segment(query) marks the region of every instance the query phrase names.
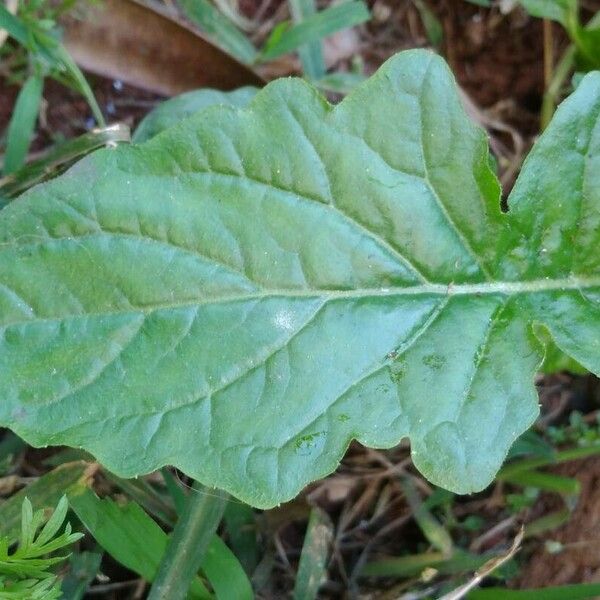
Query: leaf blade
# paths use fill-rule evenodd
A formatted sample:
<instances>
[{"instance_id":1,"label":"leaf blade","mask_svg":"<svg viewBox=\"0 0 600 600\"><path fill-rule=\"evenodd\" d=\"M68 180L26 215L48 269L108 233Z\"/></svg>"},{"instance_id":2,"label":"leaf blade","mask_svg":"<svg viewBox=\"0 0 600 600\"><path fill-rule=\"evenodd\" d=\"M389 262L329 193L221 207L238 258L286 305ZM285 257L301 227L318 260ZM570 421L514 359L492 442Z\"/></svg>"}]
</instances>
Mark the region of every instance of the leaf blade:
<instances>
[{"instance_id":1,"label":"leaf blade","mask_svg":"<svg viewBox=\"0 0 600 600\"><path fill-rule=\"evenodd\" d=\"M0 418L33 443L66 443L87 448L114 472L128 477L172 463L208 486L221 487L255 506L267 507L294 496L307 483L332 471L350 440L384 448L410 436L415 464L433 482L461 493L481 489L491 480L515 439L537 416L537 395L531 381L544 356L531 324L540 322L549 328L558 345L587 367L596 368L594 329L575 350L568 338L580 321L595 319L595 307L582 304L570 319L568 309L583 289L588 297L600 287L600 275L592 262L573 273L558 258L549 266L540 257L539 234L522 241L528 214L538 206L534 189L513 197L514 215L500 212L499 185L490 169L485 135L468 121L445 63L427 52L412 51L392 59L334 109L307 84L296 80L277 81L258 93L245 110L213 106L143 145L97 152L54 181L36 189L0 213L0 315L6 338L0 354L0 388L8 399L0 409ZM596 126L589 112L600 93L592 75L562 107L545 135L559 140L582 131L570 125L574 112L588 129ZM545 136L521 175L535 182L537 151L544 155ZM40 432L38 422L53 423L52 432ZM111 397L110 406L93 400ZM98 436L99 426L111 436Z\"/></svg>"}]
</instances>

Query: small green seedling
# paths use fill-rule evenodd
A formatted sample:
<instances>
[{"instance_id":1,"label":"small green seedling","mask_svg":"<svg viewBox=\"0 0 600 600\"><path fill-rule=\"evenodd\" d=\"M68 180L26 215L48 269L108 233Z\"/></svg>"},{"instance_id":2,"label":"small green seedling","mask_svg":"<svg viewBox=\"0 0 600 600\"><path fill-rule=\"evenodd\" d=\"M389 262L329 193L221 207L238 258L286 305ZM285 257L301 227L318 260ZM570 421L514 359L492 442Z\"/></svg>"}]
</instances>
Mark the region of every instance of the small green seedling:
<instances>
[{"instance_id":1,"label":"small green seedling","mask_svg":"<svg viewBox=\"0 0 600 600\"><path fill-rule=\"evenodd\" d=\"M23 501L22 508L21 534L17 548L13 551L9 551L10 543L9 538L4 536L0 537L0 598L8 600L53 600L62 597L58 580L55 574L51 571L52 567L68 558L68 556L48 556L82 538L81 533L71 533L71 526L67 524L63 533L58 533L65 519L68 508L67 498L63 496L50 518L40 530L41 526L45 519L43 510L33 511L31 503L27 498Z\"/></svg>"}]
</instances>

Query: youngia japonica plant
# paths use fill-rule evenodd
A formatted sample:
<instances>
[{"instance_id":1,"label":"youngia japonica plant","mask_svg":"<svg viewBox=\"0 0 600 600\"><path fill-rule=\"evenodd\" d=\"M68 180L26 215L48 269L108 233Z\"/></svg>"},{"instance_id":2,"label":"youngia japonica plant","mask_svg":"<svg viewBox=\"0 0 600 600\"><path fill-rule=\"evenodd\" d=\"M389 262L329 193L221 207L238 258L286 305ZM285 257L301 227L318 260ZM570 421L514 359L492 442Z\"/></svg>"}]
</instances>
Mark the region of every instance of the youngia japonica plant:
<instances>
[{"instance_id":1,"label":"youngia japonica plant","mask_svg":"<svg viewBox=\"0 0 600 600\"><path fill-rule=\"evenodd\" d=\"M373 447L389 447L409 436L415 465L433 483L461 493L480 490L491 481L515 438L532 424L539 410L533 378L544 356L543 340L548 332L560 349L600 375L600 73L589 74L560 109L528 158L508 202L511 211L501 213L499 183L491 170L486 135L465 116L451 75L442 59L421 50L392 57L374 76L334 108L301 79L279 80L258 93L246 108L212 106L145 143L97 151L57 179L32 189L0 212L0 421L34 445L65 444L87 449L112 471L129 478L171 463L204 484L222 488L254 506L269 507L295 496L306 484L334 470L352 438Z\"/></svg>"}]
</instances>

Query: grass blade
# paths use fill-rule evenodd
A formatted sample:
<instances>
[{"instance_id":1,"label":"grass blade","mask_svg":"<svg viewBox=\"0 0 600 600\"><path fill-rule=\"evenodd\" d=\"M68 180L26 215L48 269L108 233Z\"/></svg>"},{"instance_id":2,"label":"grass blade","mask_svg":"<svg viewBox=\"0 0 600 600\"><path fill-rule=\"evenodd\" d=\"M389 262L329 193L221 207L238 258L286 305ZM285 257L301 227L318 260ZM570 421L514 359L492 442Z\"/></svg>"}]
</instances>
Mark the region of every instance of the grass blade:
<instances>
[{"instance_id":1,"label":"grass blade","mask_svg":"<svg viewBox=\"0 0 600 600\"><path fill-rule=\"evenodd\" d=\"M168 537L162 530L144 511L136 502L129 502L121 507L109 498L101 499L92 491L87 489L80 493L73 493L69 497L71 507L99 545L117 561L150 582L156 577L160 563L168 544ZM195 578L190 589L190 597L199 600L207 599L211 597L199 578Z\"/></svg>"},{"instance_id":2,"label":"grass blade","mask_svg":"<svg viewBox=\"0 0 600 600\"><path fill-rule=\"evenodd\" d=\"M443 28L440 22L435 15L423 0L413 0L413 3L418 11L429 42L433 46L437 47L443 42Z\"/></svg>"},{"instance_id":3,"label":"grass blade","mask_svg":"<svg viewBox=\"0 0 600 600\"><path fill-rule=\"evenodd\" d=\"M320 40L331 35L336 32L362 23L370 19L370 12L363 1L356 1L341 4L319 12L307 18L299 24L293 26L283 33L279 32L274 38L268 40L261 54L261 60L270 60L293 51L306 44Z\"/></svg>"},{"instance_id":4,"label":"grass blade","mask_svg":"<svg viewBox=\"0 0 600 600\"><path fill-rule=\"evenodd\" d=\"M254 510L249 505L236 502L230 502L227 507L224 515L224 519L228 536L228 540L236 556L249 574L253 572L259 561L259 550L257 542L257 528Z\"/></svg>"},{"instance_id":5,"label":"grass blade","mask_svg":"<svg viewBox=\"0 0 600 600\"><path fill-rule=\"evenodd\" d=\"M208 579L215 592L217 599L222 600L232 599L239 600L252 600L254 596L251 584L242 566L234 554L224 542L218 536L213 535L201 564L201 569Z\"/></svg>"},{"instance_id":6,"label":"grass blade","mask_svg":"<svg viewBox=\"0 0 600 600\"><path fill-rule=\"evenodd\" d=\"M298 48L298 53L303 69L304 73L309 79L314 80L320 79L325 75L326 69L323 54L322 44L320 40L316 40ZM293 21L297 25L313 15L317 12L315 2L315 0L288 0L288 3Z\"/></svg>"},{"instance_id":7,"label":"grass blade","mask_svg":"<svg viewBox=\"0 0 600 600\"><path fill-rule=\"evenodd\" d=\"M23 166L30 146L42 96L44 78L37 74L29 77L21 89L17 98L12 116L9 124L4 165L4 174L11 174Z\"/></svg>"},{"instance_id":8,"label":"grass blade","mask_svg":"<svg viewBox=\"0 0 600 600\"><path fill-rule=\"evenodd\" d=\"M544 457L519 460L511 463L501 469L497 475L496 479L500 481L504 481L508 478L520 473L544 466L552 465L588 457L593 455L600 454L600 444L571 448L554 453L551 457Z\"/></svg>"},{"instance_id":9,"label":"grass blade","mask_svg":"<svg viewBox=\"0 0 600 600\"><path fill-rule=\"evenodd\" d=\"M185 509L178 520L160 565L156 578L147 600L161 600L165 598L172 600L183 600L187 595L189 584L193 579L201 564L211 541L223 515L227 502L227 494L217 489L209 491L197 482L190 492Z\"/></svg>"},{"instance_id":10,"label":"grass blade","mask_svg":"<svg viewBox=\"0 0 600 600\"><path fill-rule=\"evenodd\" d=\"M311 600L317 597L318 590L324 579L326 573L327 561L333 536L333 526L327 514L317 508L313 508L310 517L301 555L294 592L294 600Z\"/></svg>"},{"instance_id":11,"label":"grass blade","mask_svg":"<svg viewBox=\"0 0 600 600\"><path fill-rule=\"evenodd\" d=\"M433 515L427 506L422 501L412 481L407 477L401 477L400 482L401 486L414 518L426 539L430 542L432 546L441 552L446 556L450 556L453 551L453 541L449 534L446 530Z\"/></svg>"},{"instance_id":12,"label":"grass blade","mask_svg":"<svg viewBox=\"0 0 600 600\"><path fill-rule=\"evenodd\" d=\"M428 568L433 568L441 574L454 574L478 569L488 561L490 556L480 556L457 550L449 559L440 552L432 552L402 556L378 560L367 564L361 572L361 577L393 577L406 578L418 575Z\"/></svg>"},{"instance_id":13,"label":"grass blade","mask_svg":"<svg viewBox=\"0 0 600 600\"><path fill-rule=\"evenodd\" d=\"M179 0L178 3L186 16L204 31L213 37L230 54L245 64L251 64L256 60L257 52L250 40L223 14L208 0Z\"/></svg>"},{"instance_id":14,"label":"grass blade","mask_svg":"<svg viewBox=\"0 0 600 600\"><path fill-rule=\"evenodd\" d=\"M11 37L12 37L22 45L27 47L27 29L20 19L11 13L6 7L4 3L0 3L0 28L6 30Z\"/></svg>"},{"instance_id":15,"label":"grass blade","mask_svg":"<svg viewBox=\"0 0 600 600\"><path fill-rule=\"evenodd\" d=\"M63 579L61 587L63 600L82 600L89 585L94 579L100 568L102 557L102 553L90 552L73 553L69 561L69 570L67 574Z\"/></svg>"},{"instance_id":16,"label":"grass blade","mask_svg":"<svg viewBox=\"0 0 600 600\"><path fill-rule=\"evenodd\" d=\"M4 206L7 202L36 184L55 175L62 170L84 155L102 146L113 146L120 142L128 142L130 138L129 126L117 124L103 129L96 129L77 138L67 141L51 150L41 159L33 161L16 172L0 179L0 209Z\"/></svg>"},{"instance_id":17,"label":"grass blade","mask_svg":"<svg viewBox=\"0 0 600 600\"><path fill-rule=\"evenodd\" d=\"M565 495L576 495L580 493L580 484L577 479L555 475L534 470L529 470L517 473L504 479L505 482L524 486L534 487L542 490L554 492Z\"/></svg>"},{"instance_id":18,"label":"grass blade","mask_svg":"<svg viewBox=\"0 0 600 600\"><path fill-rule=\"evenodd\" d=\"M70 55L62 45L59 45L52 50L57 59L62 64L78 90L84 97L91 109L98 126L105 129L106 125L101 109L98 104L91 88L85 77Z\"/></svg>"},{"instance_id":19,"label":"grass blade","mask_svg":"<svg viewBox=\"0 0 600 600\"><path fill-rule=\"evenodd\" d=\"M468 595L468 600L582 600L596 598L600 595L600 583L588 583L582 584L548 587L540 589L522 590L511 590L503 588L490 588L473 591Z\"/></svg>"}]
</instances>

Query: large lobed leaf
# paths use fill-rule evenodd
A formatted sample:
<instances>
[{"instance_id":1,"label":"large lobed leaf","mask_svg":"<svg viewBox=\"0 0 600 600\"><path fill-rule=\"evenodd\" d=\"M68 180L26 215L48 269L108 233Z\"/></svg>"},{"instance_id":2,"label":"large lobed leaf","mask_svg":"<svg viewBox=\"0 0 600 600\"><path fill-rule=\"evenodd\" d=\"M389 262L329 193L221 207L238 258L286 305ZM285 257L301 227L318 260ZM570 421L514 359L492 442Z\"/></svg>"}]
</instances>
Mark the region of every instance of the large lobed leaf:
<instances>
[{"instance_id":1,"label":"large lobed leaf","mask_svg":"<svg viewBox=\"0 0 600 600\"><path fill-rule=\"evenodd\" d=\"M388 447L409 436L415 465L434 483L460 493L480 490L490 482L514 439L532 423L538 412L533 377L543 357L544 328L561 349L593 372L600 373L600 73L587 76L534 148L510 198L510 214L501 213L499 184L490 169L486 136L465 117L450 73L441 59L421 50L392 57L372 78L334 108L302 80L279 80L258 94L247 108L212 107L144 144L98 151L53 182L36 187L0 213L0 421L34 445L61 444L83 447L118 475L134 476L170 463L206 484L223 488L254 506L267 507L295 496L305 484L334 470L352 438L373 447Z\"/></svg>"}]
</instances>

